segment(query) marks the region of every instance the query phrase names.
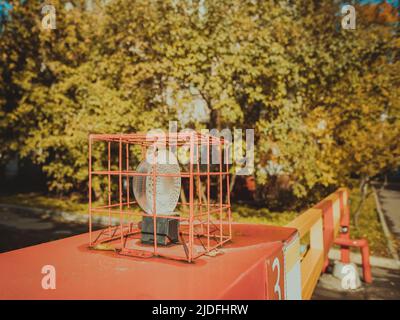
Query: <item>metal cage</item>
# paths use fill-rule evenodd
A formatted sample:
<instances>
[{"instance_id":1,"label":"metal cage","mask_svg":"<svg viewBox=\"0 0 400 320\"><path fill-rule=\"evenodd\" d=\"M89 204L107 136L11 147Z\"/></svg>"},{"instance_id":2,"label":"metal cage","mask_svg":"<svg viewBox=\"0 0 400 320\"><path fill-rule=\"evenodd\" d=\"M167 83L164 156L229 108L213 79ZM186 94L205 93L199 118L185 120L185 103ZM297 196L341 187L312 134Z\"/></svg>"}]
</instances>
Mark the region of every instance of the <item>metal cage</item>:
<instances>
[{"instance_id":1,"label":"metal cage","mask_svg":"<svg viewBox=\"0 0 400 320\"><path fill-rule=\"evenodd\" d=\"M89 134L89 221L90 247L94 249L107 248L123 255L138 257L151 257L155 256L190 262L203 255L212 255L223 245L232 239L229 168L229 161L230 144L225 138L202 134L191 131L159 135L141 134ZM180 193L176 208L172 214L157 214L157 179L161 176L179 177L181 182ZM180 157L180 173L157 173L157 163L152 163L152 172L138 172L137 165L151 153L155 153L161 148L167 148ZM153 209L150 214L141 208L131 189L134 179L139 176L152 178L153 198ZM178 240L165 245L159 245L158 238L159 219L178 220ZM153 225L151 229L153 235L151 243L143 243L141 238L144 220L149 226L149 218ZM102 227L98 227L97 222L102 221Z\"/></svg>"}]
</instances>

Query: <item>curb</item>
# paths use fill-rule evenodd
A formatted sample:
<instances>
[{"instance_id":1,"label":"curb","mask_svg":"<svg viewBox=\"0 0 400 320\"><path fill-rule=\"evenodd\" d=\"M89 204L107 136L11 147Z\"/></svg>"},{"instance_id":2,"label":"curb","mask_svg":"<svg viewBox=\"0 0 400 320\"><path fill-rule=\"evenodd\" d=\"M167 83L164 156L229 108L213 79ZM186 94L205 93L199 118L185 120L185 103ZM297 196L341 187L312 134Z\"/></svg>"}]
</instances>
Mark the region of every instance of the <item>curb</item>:
<instances>
[{"instance_id":1,"label":"curb","mask_svg":"<svg viewBox=\"0 0 400 320\"><path fill-rule=\"evenodd\" d=\"M374 256L370 256L370 263L372 267L376 267L394 270L400 270L400 264L397 260L393 259ZM341 256L340 251L339 249L331 249L328 255L329 259L334 260L341 260ZM362 265L362 259L361 254L351 252L350 255L350 261L355 263L359 265Z\"/></svg>"},{"instance_id":2,"label":"curb","mask_svg":"<svg viewBox=\"0 0 400 320\"><path fill-rule=\"evenodd\" d=\"M372 186L372 190L374 195L375 200L379 218L380 221L388 244L388 246L390 253L395 261L400 265L400 261L399 256L397 252L393 243L392 238L393 237L387 224L384 214L382 210L381 205L378 194L374 186Z\"/></svg>"}]
</instances>

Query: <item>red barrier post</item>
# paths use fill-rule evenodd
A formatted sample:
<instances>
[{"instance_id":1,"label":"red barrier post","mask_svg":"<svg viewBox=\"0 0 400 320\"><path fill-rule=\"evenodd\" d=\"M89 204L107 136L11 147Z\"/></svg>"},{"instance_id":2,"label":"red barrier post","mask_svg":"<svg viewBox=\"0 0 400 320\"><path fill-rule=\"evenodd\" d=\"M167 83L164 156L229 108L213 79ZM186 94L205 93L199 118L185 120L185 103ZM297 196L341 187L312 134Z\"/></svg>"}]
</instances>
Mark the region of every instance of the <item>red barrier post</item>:
<instances>
[{"instance_id":1,"label":"red barrier post","mask_svg":"<svg viewBox=\"0 0 400 320\"><path fill-rule=\"evenodd\" d=\"M348 192L346 188L342 193L341 198L341 209L342 213L341 220L340 234L339 238L342 239L346 240L350 240L350 209L348 203ZM349 247L345 246L341 246L341 261L344 263L350 263L350 251Z\"/></svg>"},{"instance_id":2,"label":"red barrier post","mask_svg":"<svg viewBox=\"0 0 400 320\"><path fill-rule=\"evenodd\" d=\"M335 244L339 245L342 247L356 247L360 248L362 256L363 277L365 282L368 283L372 283L372 277L370 264L369 259L369 248L368 243L366 239L353 240L347 239L339 238L335 240Z\"/></svg>"}]
</instances>

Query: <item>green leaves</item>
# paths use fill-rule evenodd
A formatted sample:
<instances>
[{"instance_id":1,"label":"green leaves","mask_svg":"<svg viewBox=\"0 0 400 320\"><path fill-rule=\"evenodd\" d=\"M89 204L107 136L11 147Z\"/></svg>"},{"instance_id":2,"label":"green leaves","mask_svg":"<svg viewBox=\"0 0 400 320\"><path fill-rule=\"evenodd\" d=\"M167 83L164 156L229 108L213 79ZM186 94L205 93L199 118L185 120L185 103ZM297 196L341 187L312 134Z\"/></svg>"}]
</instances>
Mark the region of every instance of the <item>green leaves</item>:
<instances>
[{"instance_id":1,"label":"green leaves","mask_svg":"<svg viewBox=\"0 0 400 320\"><path fill-rule=\"evenodd\" d=\"M48 33L40 29L39 4L28 2L24 5L17 4L0 38L0 131L3 142L0 146L1 161L5 162L15 152L42 165L49 178L49 188L60 192L85 191L87 177L87 137L90 132L135 132L168 127L168 121L178 119L181 126L219 128L255 128L256 175L260 199L265 201L278 189L305 199L315 191L346 182L351 174L371 176L399 164L400 109L399 42L388 26L364 22L362 14L358 17L359 27L354 33L338 29L337 5L332 3L301 0L291 5L262 0L228 0L193 2L181 1L115 0L88 13L78 5L67 13L61 1L54 1L57 11L57 29Z\"/></svg>"}]
</instances>

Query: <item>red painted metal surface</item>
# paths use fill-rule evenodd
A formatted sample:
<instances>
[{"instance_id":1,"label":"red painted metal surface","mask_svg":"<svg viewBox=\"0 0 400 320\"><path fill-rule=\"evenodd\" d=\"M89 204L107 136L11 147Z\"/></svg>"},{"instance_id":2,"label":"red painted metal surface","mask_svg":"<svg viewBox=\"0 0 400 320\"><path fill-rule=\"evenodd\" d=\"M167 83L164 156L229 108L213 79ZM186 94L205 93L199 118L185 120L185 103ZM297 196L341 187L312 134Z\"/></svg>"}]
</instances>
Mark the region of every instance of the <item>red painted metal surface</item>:
<instances>
[{"instance_id":1,"label":"red painted metal surface","mask_svg":"<svg viewBox=\"0 0 400 320\"><path fill-rule=\"evenodd\" d=\"M267 277L266 286L266 300L281 300L285 299L284 295L285 289L284 285L285 287L284 278L285 280L284 259L283 253L281 250L279 253L268 258L266 262L266 279Z\"/></svg>"},{"instance_id":2,"label":"red painted metal surface","mask_svg":"<svg viewBox=\"0 0 400 320\"><path fill-rule=\"evenodd\" d=\"M340 232L339 237L335 239L334 244L341 246L341 261L344 263L350 263L350 247L356 247L360 248L362 257L363 276L365 283L372 283L372 276L370 263L369 256L370 258L368 241L365 239L350 239L350 208L348 200L349 195L349 191L345 188L339 189L340 195L340 205L341 213L340 228Z\"/></svg>"},{"instance_id":3,"label":"red painted metal surface","mask_svg":"<svg viewBox=\"0 0 400 320\"><path fill-rule=\"evenodd\" d=\"M369 259L369 247L366 239L350 239L350 209L348 201L349 191L345 188L341 188L335 192L339 195L340 211L340 228L338 237L335 234L334 227L333 206L333 202L329 199L325 199L318 203L315 207L322 210L323 222L324 251L325 255L325 260L322 272L325 272L329 264L328 253L334 244L340 246L341 254L341 261L344 263L350 263L350 247L356 247L360 248L362 255L362 261L364 281L368 283L372 283L372 277Z\"/></svg>"},{"instance_id":4,"label":"red painted metal surface","mask_svg":"<svg viewBox=\"0 0 400 320\"><path fill-rule=\"evenodd\" d=\"M90 134L89 139L89 242L91 247L95 248L102 244L113 242L113 246L119 254L141 257L151 255L190 262L199 257L221 247L232 239L231 220L231 208L229 190L230 186L229 175L228 146L229 142L220 137L216 137L192 132L181 132L158 135L151 135L139 133L133 134ZM158 173L156 163L152 164L153 168L152 172L146 173L136 172L133 160L140 158L133 151L134 157L130 157L132 149L141 149L141 160L145 159L149 150L155 155L155 146L159 147L176 149L178 153L184 148L188 149L190 155L188 165L181 167L181 173ZM179 215L161 215L157 213L156 202L156 182L158 177L179 177L188 187L188 202L180 201L176 210ZM131 202L131 193L129 179L136 176L147 176L152 177L153 192L153 202L152 215L142 211L135 200ZM178 219L180 223L179 238L179 243L170 250L157 244L157 219L168 219ZM153 217L153 223L154 241L152 246L136 246L136 241L140 235L140 226L136 217ZM109 225L101 233L93 234L92 217L97 214L107 214L109 218ZM119 215L119 224L115 227L111 220L111 215ZM97 200L103 198L104 205L95 205L93 197L94 192L97 196ZM94 189L93 179L97 179L97 183L107 187ZM200 154L203 155L204 147L206 151L206 163L201 163ZM217 153L218 163L212 158ZM96 150L97 157L93 154ZM113 181L116 177L118 181Z\"/></svg>"},{"instance_id":5,"label":"red painted metal surface","mask_svg":"<svg viewBox=\"0 0 400 320\"><path fill-rule=\"evenodd\" d=\"M277 282L283 294L283 267L282 249L284 241L289 241L296 233L296 229L261 225L232 224L233 240L225 245L221 253L214 257L203 255L191 263L153 257L147 259L115 255L114 252L93 250L89 249L87 242L88 234L81 235L9 252L0 254L0 299L253 299L278 298ZM44 276L41 272L43 265L53 265L56 271L56 290L44 290L40 284ZM279 268L273 262L279 259Z\"/></svg>"},{"instance_id":6,"label":"red painted metal surface","mask_svg":"<svg viewBox=\"0 0 400 320\"><path fill-rule=\"evenodd\" d=\"M342 192L340 199L340 205L342 216L341 214L341 219L340 226L341 226L339 238L341 239L350 240L350 209L348 204L349 203L344 201L345 197L344 193L346 192L347 194L347 190ZM341 249L341 261L344 263L350 263L350 250L348 246L342 246Z\"/></svg>"}]
</instances>

